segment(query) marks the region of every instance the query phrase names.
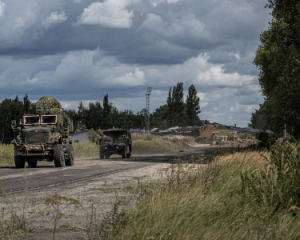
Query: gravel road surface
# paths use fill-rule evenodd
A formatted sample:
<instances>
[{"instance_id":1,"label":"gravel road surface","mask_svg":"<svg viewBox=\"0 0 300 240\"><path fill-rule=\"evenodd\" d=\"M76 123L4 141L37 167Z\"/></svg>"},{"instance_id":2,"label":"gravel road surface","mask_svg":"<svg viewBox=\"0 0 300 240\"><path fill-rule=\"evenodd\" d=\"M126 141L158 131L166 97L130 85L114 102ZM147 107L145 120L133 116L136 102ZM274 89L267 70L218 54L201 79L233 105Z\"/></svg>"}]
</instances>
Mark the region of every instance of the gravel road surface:
<instances>
[{"instance_id":1,"label":"gravel road surface","mask_svg":"<svg viewBox=\"0 0 300 240\"><path fill-rule=\"evenodd\" d=\"M165 163L172 163L178 158L184 158L193 155L195 156L203 154L205 148L192 148L184 151L170 154L134 156L128 159L123 159L117 155L113 155L109 160L101 160L98 158L76 159L73 167L54 168L53 162L38 162L37 168L16 169L13 167L0 167L0 180L1 188L7 193L16 193L24 190L25 182L29 190L32 191L39 190L37 191L49 190L52 188L68 189L69 185L83 181L87 181L104 176L132 169L144 168L152 164ZM27 181L23 180L26 175Z\"/></svg>"}]
</instances>

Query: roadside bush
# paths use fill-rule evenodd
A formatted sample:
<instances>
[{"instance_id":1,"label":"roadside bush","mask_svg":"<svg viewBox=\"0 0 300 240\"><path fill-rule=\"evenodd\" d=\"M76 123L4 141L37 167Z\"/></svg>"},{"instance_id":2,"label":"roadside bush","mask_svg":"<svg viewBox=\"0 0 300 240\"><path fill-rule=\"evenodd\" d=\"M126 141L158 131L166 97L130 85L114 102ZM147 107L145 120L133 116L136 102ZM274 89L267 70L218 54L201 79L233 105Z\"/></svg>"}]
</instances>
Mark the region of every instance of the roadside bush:
<instances>
[{"instance_id":1,"label":"roadside bush","mask_svg":"<svg viewBox=\"0 0 300 240\"><path fill-rule=\"evenodd\" d=\"M256 137L259 142L259 146L258 144L259 149L266 149L270 150L271 146L276 142L276 138L274 134L269 134L265 132L262 131L258 133Z\"/></svg>"},{"instance_id":2,"label":"roadside bush","mask_svg":"<svg viewBox=\"0 0 300 240\"><path fill-rule=\"evenodd\" d=\"M253 172L247 172L241 175L242 176L243 192L245 198L250 199L261 205L273 208L273 215L280 208L293 210L299 210L300 204L300 143L292 144L286 141L283 142L271 148L270 159L266 159L266 166Z\"/></svg>"},{"instance_id":3,"label":"roadside bush","mask_svg":"<svg viewBox=\"0 0 300 240\"><path fill-rule=\"evenodd\" d=\"M93 129L91 129L88 134L88 137L89 141L93 142L94 143L99 143L102 137L101 137L100 133L99 133Z\"/></svg>"}]
</instances>

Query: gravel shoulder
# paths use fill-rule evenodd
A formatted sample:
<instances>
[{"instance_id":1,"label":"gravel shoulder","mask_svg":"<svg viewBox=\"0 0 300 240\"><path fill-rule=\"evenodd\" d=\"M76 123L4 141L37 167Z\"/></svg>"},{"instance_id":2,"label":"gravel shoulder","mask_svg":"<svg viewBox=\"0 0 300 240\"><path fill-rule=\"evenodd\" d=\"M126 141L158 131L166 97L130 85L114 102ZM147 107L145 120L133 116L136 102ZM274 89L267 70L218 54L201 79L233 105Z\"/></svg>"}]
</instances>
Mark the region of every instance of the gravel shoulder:
<instances>
[{"instance_id":1,"label":"gravel shoulder","mask_svg":"<svg viewBox=\"0 0 300 240\"><path fill-rule=\"evenodd\" d=\"M125 161L118 157L107 160L101 161L98 158L78 159L74 167L58 169L53 167L51 163L43 163L36 169L27 169L24 179L24 170L22 171L11 168L0 168L0 178L2 194L0 200L0 207L3 211L1 221L7 220L11 220L13 216L24 216L26 219L26 224L32 229L27 238L23 237L20 239L52 239L52 234L54 227L54 218L57 213L61 214L57 227L56 239L86 239L86 229L90 228L91 224L100 224L102 220L106 218L107 214L112 212L117 201L120 208L125 207L135 206L136 195L129 191L124 190L124 186L135 185L142 182L151 181L158 179L175 163L177 158L190 158L191 155L202 155L205 149L204 146L199 148L191 148L179 153L139 156L135 156ZM55 204L45 205L46 201L55 202L55 196L64 197ZM77 200L80 205L76 206L69 203ZM8 190L17 189L11 192L6 191L5 186Z\"/></svg>"},{"instance_id":2,"label":"gravel shoulder","mask_svg":"<svg viewBox=\"0 0 300 240\"><path fill-rule=\"evenodd\" d=\"M80 204L77 208L69 204L64 204L60 205L61 211L64 215L59 221L58 228L55 239L84 239L85 231L89 226L91 222L92 212L94 213L95 221L99 222L103 220L108 213L111 212L117 200L121 200L120 207L134 205L136 196L128 191L124 191L123 188L128 185L133 185L142 182L158 179L172 164L170 163L157 163L142 168L127 170L105 176L100 176L84 181L79 181L66 187L58 186L54 186L48 190L24 191L14 195L8 195L0 199L0 209L6 209L2 219L10 219L12 212L20 215L24 214L27 219L28 226L32 227L32 233L28 234L28 239L52 239L53 226L54 222L53 213L56 213L52 208L45 205L46 200L56 195L78 200Z\"/></svg>"}]
</instances>

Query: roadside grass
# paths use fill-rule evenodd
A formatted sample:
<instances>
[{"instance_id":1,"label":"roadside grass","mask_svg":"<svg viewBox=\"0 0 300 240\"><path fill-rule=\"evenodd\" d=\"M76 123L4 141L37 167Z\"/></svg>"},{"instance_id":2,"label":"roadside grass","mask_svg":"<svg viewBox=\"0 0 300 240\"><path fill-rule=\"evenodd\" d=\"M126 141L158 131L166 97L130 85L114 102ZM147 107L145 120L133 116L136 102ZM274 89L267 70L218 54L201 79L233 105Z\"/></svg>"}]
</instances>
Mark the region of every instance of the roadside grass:
<instances>
[{"instance_id":1,"label":"roadside grass","mask_svg":"<svg viewBox=\"0 0 300 240\"><path fill-rule=\"evenodd\" d=\"M32 230L30 225L31 221L30 217L32 217L32 213L25 212L29 205L28 200L28 185L27 172L25 168L23 179L24 183L24 191L18 198L16 195L12 196L9 195L5 192L0 183L0 194L1 198L4 203L5 207L2 207L1 211L0 220L0 239L14 240L25 239L30 239L29 235Z\"/></svg>"},{"instance_id":2,"label":"roadside grass","mask_svg":"<svg viewBox=\"0 0 300 240\"><path fill-rule=\"evenodd\" d=\"M271 152L242 152L231 154L221 153L209 164L201 167L196 165L190 168L180 163L174 168L168 172L162 181L136 186L128 186L123 189L140 195L140 200L135 207L127 212L115 227L112 235L112 239L166 239L170 240L179 239L291 239L300 239L299 229L300 225L300 180L299 175L300 143L293 145L286 142L274 147Z\"/></svg>"},{"instance_id":3,"label":"roadside grass","mask_svg":"<svg viewBox=\"0 0 300 240\"><path fill-rule=\"evenodd\" d=\"M0 145L0 166L14 166L14 149L13 145Z\"/></svg>"},{"instance_id":4,"label":"roadside grass","mask_svg":"<svg viewBox=\"0 0 300 240\"><path fill-rule=\"evenodd\" d=\"M87 142L83 143L77 143L73 144L74 151L74 155L75 159L78 158L90 157L94 157L99 156L99 145L95 144L97 143L90 142Z\"/></svg>"}]
</instances>

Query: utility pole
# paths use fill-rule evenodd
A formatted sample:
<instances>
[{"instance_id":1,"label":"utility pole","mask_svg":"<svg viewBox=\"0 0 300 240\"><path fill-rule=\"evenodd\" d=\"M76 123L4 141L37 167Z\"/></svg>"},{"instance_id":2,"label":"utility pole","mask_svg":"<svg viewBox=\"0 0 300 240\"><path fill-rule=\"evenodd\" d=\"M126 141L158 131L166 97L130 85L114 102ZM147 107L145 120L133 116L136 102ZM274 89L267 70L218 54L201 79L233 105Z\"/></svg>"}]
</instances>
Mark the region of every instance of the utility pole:
<instances>
[{"instance_id":1,"label":"utility pole","mask_svg":"<svg viewBox=\"0 0 300 240\"><path fill-rule=\"evenodd\" d=\"M147 89L146 95L145 93L146 97L146 111L147 111L145 115L145 118L146 130L149 130L150 132L150 97L152 90L151 86L150 88L149 86Z\"/></svg>"}]
</instances>

